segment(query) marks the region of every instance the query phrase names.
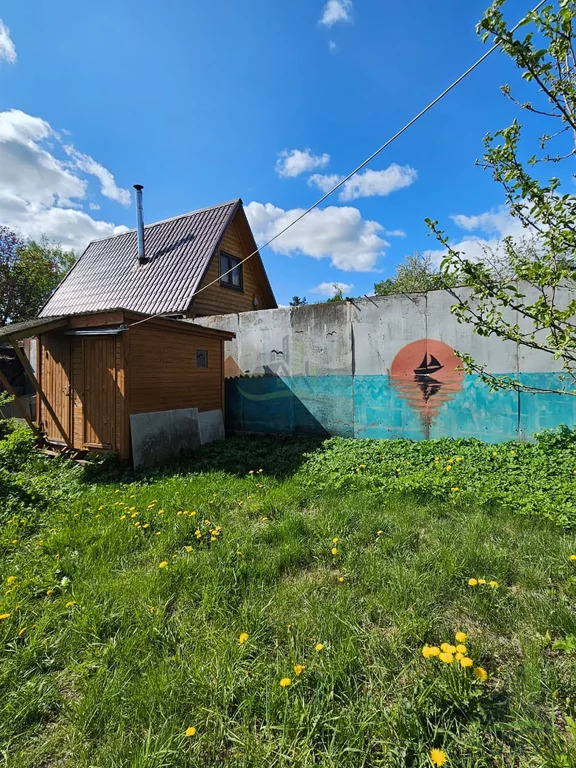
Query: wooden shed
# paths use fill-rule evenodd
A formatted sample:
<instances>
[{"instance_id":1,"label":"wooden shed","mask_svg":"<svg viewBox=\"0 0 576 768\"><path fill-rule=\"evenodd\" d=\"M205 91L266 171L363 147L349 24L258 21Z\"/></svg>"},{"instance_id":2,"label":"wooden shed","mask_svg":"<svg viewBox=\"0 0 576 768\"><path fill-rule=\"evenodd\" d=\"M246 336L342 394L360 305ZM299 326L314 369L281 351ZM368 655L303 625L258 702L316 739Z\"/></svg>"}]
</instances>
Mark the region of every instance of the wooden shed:
<instances>
[{"instance_id":1,"label":"wooden shed","mask_svg":"<svg viewBox=\"0 0 576 768\"><path fill-rule=\"evenodd\" d=\"M233 333L214 330L180 320L147 316L122 309L43 318L0 328L0 339L11 342L37 391L37 425L47 442L81 451L115 451L124 459L131 454L130 415L140 413L195 408L201 411L224 410L224 392L223 353L224 341L234 337ZM35 373L16 342L28 337L37 337L37 356Z\"/></svg>"}]
</instances>

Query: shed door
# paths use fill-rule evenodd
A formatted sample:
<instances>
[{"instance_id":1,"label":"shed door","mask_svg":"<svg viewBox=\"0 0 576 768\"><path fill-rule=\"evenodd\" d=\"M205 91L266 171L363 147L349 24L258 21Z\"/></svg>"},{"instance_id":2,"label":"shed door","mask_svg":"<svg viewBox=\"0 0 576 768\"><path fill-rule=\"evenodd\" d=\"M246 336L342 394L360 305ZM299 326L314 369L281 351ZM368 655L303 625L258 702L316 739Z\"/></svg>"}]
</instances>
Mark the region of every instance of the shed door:
<instances>
[{"instance_id":1,"label":"shed door","mask_svg":"<svg viewBox=\"0 0 576 768\"><path fill-rule=\"evenodd\" d=\"M70 437L72 423L71 414L70 350L70 339L60 334L49 334L42 334L41 341L42 357L40 364L42 388L65 432ZM43 428L49 440L56 443L65 443L63 436L42 401L40 407L41 420Z\"/></svg>"},{"instance_id":2,"label":"shed door","mask_svg":"<svg viewBox=\"0 0 576 768\"><path fill-rule=\"evenodd\" d=\"M116 449L116 404L117 392L116 369L116 335L78 337L74 338L74 379L75 399L74 416L76 437L80 439L83 447L97 449Z\"/></svg>"}]
</instances>

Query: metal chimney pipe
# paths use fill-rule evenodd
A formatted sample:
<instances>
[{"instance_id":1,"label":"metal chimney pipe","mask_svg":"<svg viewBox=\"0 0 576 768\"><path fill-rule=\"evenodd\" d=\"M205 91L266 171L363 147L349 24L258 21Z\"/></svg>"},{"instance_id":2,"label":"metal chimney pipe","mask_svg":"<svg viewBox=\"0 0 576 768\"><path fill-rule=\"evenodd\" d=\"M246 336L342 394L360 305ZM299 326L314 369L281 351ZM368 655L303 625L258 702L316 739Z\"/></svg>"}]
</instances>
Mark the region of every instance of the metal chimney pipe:
<instances>
[{"instance_id":1,"label":"metal chimney pipe","mask_svg":"<svg viewBox=\"0 0 576 768\"><path fill-rule=\"evenodd\" d=\"M146 263L144 239L143 207L142 202L142 194L143 186L135 183L134 188L136 192L137 222L138 246L138 261L141 266Z\"/></svg>"}]
</instances>

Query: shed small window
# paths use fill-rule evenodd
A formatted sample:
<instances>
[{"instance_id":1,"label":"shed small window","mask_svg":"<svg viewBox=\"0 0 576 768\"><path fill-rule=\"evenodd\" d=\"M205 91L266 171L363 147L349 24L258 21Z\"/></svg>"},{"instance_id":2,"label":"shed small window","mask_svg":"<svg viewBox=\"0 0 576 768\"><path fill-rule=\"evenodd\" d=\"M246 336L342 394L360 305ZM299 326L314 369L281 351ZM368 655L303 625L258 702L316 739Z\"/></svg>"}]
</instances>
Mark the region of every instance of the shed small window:
<instances>
[{"instance_id":1,"label":"shed small window","mask_svg":"<svg viewBox=\"0 0 576 768\"><path fill-rule=\"evenodd\" d=\"M221 285L241 291L243 288L243 279L241 259L235 256L222 252L220 254L220 281Z\"/></svg>"},{"instance_id":2,"label":"shed small window","mask_svg":"<svg viewBox=\"0 0 576 768\"><path fill-rule=\"evenodd\" d=\"M196 350L196 368L208 368L208 350Z\"/></svg>"}]
</instances>

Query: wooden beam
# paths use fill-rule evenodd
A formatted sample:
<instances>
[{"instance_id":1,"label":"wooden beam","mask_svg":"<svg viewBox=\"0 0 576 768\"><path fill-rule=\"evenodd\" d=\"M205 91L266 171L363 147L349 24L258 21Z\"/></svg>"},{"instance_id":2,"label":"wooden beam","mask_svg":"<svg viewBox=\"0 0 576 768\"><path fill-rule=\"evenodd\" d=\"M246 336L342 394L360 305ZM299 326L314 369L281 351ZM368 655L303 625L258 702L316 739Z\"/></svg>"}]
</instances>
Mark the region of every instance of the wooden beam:
<instances>
[{"instance_id":1,"label":"wooden beam","mask_svg":"<svg viewBox=\"0 0 576 768\"><path fill-rule=\"evenodd\" d=\"M36 433L39 438L43 439L42 433L32 420L26 408L14 391L8 380L2 371L0 369L0 380L7 392L15 398L15 402L23 417L32 430Z\"/></svg>"},{"instance_id":2,"label":"wooden beam","mask_svg":"<svg viewBox=\"0 0 576 768\"><path fill-rule=\"evenodd\" d=\"M41 399L68 447L72 448L72 442L60 422L34 374L29 362L18 346L15 340L9 339L26 373L32 382L38 394Z\"/></svg>"}]
</instances>

